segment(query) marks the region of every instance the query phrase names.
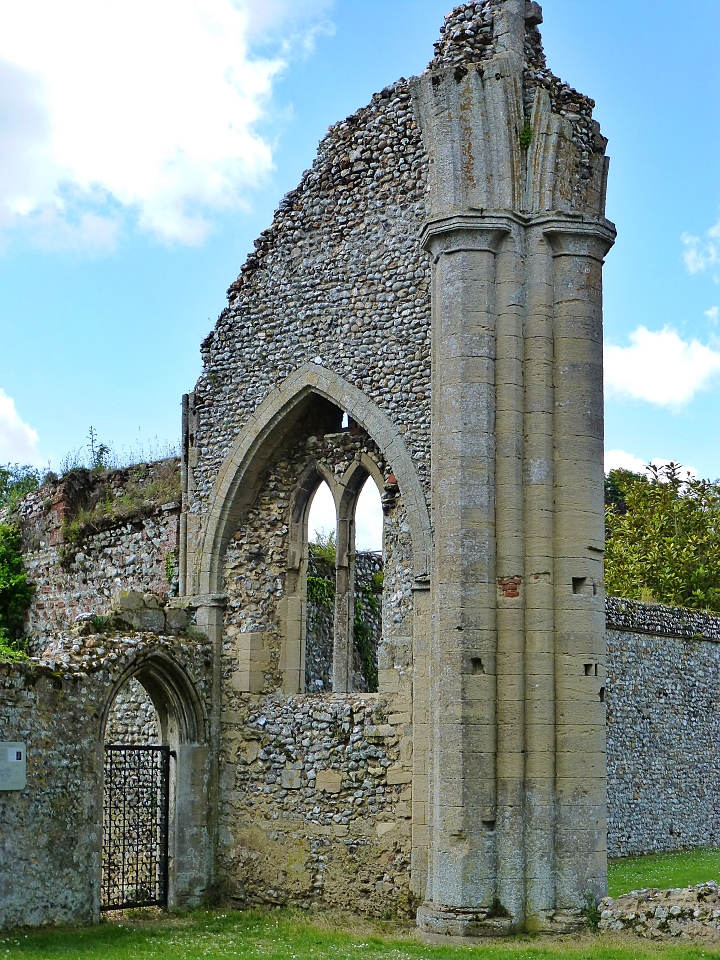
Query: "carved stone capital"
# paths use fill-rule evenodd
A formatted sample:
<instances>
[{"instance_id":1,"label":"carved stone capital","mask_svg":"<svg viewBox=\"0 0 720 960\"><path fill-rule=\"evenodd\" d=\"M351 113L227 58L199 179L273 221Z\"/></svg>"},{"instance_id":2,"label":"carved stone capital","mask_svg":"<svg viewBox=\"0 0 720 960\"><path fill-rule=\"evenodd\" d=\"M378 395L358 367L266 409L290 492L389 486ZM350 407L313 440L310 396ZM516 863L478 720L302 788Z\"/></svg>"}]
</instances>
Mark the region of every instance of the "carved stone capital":
<instances>
[{"instance_id":1,"label":"carved stone capital","mask_svg":"<svg viewBox=\"0 0 720 960\"><path fill-rule=\"evenodd\" d=\"M592 221L560 218L547 218L535 222L541 229L550 246L553 257L569 256L578 257L589 257L602 262L615 242L616 230L613 224L605 219Z\"/></svg>"},{"instance_id":2,"label":"carved stone capital","mask_svg":"<svg viewBox=\"0 0 720 960\"><path fill-rule=\"evenodd\" d=\"M504 238L512 232L513 226L522 221L511 215L488 215L480 213L464 213L441 217L426 222L421 233L421 246L434 257L436 263L441 255L470 251L481 251L497 254Z\"/></svg>"}]
</instances>

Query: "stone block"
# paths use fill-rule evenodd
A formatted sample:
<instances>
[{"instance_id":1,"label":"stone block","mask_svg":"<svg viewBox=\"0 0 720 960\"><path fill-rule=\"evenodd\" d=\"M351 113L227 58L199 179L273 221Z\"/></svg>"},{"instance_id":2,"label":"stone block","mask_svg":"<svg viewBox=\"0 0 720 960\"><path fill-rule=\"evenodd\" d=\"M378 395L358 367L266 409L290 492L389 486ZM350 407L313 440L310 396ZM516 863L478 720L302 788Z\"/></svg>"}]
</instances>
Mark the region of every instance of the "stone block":
<instances>
[{"instance_id":1,"label":"stone block","mask_svg":"<svg viewBox=\"0 0 720 960\"><path fill-rule=\"evenodd\" d=\"M157 608L155 609L144 609L139 614L139 624L141 630L148 631L157 634L161 634L165 633L165 615L162 609Z\"/></svg>"},{"instance_id":2,"label":"stone block","mask_svg":"<svg viewBox=\"0 0 720 960\"><path fill-rule=\"evenodd\" d=\"M316 785L316 790L336 794L340 792L342 785L342 774L333 770L321 770L317 772Z\"/></svg>"},{"instance_id":3,"label":"stone block","mask_svg":"<svg viewBox=\"0 0 720 960\"><path fill-rule=\"evenodd\" d=\"M376 832L378 837L381 838L387 836L387 835L396 831L397 825L393 822L382 821L376 824Z\"/></svg>"},{"instance_id":4,"label":"stone block","mask_svg":"<svg viewBox=\"0 0 720 960\"><path fill-rule=\"evenodd\" d=\"M120 610L124 612L131 611L139 611L145 608L145 604L143 594L137 591L120 590L116 596L115 601L115 606Z\"/></svg>"},{"instance_id":5,"label":"stone block","mask_svg":"<svg viewBox=\"0 0 720 960\"><path fill-rule=\"evenodd\" d=\"M176 633L184 632L187 628L188 624L188 615L185 610L177 609L166 609L165 614L166 624L166 628L169 632Z\"/></svg>"},{"instance_id":6,"label":"stone block","mask_svg":"<svg viewBox=\"0 0 720 960\"><path fill-rule=\"evenodd\" d=\"M383 724L381 725L366 725L365 730L365 735L368 739L392 737L396 735L396 730L391 724Z\"/></svg>"},{"instance_id":7,"label":"stone block","mask_svg":"<svg viewBox=\"0 0 720 960\"><path fill-rule=\"evenodd\" d=\"M301 788L303 784L300 771L295 769L284 769L281 774L281 780L283 788L295 790Z\"/></svg>"},{"instance_id":8,"label":"stone block","mask_svg":"<svg viewBox=\"0 0 720 960\"><path fill-rule=\"evenodd\" d=\"M244 668L235 672L232 677L232 686L237 692L248 693L259 693L263 691L265 680L264 671L252 670Z\"/></svg>"},{"instance_id":9,"label":"stone block","mask_svg":"<svg viewBox=\"0 0 720 960\"><path fill-rule=\"evenodd\" d=\"M386 778L388 785L392 785L407 784L412 782L412 772L402 767L392 767L387 770Z\"/></svg>"}]
</instances>

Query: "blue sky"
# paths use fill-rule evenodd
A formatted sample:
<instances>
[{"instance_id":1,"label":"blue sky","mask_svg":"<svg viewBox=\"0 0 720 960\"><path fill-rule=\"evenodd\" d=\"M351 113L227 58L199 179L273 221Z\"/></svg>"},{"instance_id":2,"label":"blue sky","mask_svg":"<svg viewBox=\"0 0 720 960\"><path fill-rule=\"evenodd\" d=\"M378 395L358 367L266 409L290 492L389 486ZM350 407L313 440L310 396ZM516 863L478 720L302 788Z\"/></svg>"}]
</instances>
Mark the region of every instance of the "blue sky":
<instances>
[{"instance_id":1,"label":"blue sky","mask_svg":"<svg viewBox=\"0 0 720 960\"><path fill-rule=\"evenodd\" d=\"M224 305L225 292L284 193L296 184L329 124L354 111L387 83L423 71L450 3L445 0L122 0L66 0L0 0L0 460L59 465L66 453L84 446L91 424L101 440L122 451L178 440L181 393L191 390L200 369L199 345ZM613 463L637 464L656 458L677 460L712 478L720 476L720 433L716 411L720 394L720 4L715 0L696 0L689 8L667 0L545 0L542 32L549 63L556 74L597 101L596 116L610 142L611 167L608 212L620 231L605 272L607 364L606 445Z\"/></svg>"}]
</instances>

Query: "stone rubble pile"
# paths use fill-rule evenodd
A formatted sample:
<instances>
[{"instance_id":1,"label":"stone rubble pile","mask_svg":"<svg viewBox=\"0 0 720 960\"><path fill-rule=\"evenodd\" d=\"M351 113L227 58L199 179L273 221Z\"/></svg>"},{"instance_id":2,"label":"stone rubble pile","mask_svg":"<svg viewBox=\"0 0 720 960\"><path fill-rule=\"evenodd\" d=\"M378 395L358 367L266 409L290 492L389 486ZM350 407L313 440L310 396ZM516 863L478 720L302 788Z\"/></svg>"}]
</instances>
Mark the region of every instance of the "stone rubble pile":
<instances>
[{"instance_id":1,"label":"stone rubble pile","mask_svg":"<svg viewBox=\"0 0 720 960\"><path fill-rule=\"evenodd\" d=\"M615 899L605 898L600 902L601 918L599 925L600 931L630 931L646 939L689 939L720 940L720 893L717 882L711 881L693 887L666 890L646 889L632 892Z\"/></svg>"}]
</instances>

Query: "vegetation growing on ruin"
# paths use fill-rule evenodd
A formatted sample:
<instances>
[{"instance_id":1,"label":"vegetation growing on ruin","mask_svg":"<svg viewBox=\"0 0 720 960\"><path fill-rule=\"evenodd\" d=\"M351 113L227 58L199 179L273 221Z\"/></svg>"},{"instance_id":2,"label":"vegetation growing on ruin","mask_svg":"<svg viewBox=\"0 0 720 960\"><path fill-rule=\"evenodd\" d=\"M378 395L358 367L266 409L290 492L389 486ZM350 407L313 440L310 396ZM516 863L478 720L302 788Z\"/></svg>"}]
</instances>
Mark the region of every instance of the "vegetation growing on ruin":
<instances>
[{"instance_id":1,"label":"vegetation growing on ruin","mask_svg":"<svg viewBox=\"0 0 720 960\"><path fill-rule=\"evenodd\" d=\"M679 464L671 463L660 467L648 466L648 477L626 471L611 471L606 485L606 525L605 583L608 594L644 601L720 612L720 484L688 477Z\"/></svg>"},{"instance_id":2,"label":"vegetation growing on ruin","mask_svg":"<svg viewBox=\"0 0 720 960\"><path fill-rule=\"evenodd\" d=\"M378 617L380 610L379 599L373 588L373 583L357 588L360 596L356 594L354 610L354 641L362 666L362 672L370 692L375 692L378 688L378 669L376 661L376 633L374 624L365 618L365 607L369 608L374 617Z\"/></svg>"},{"instance_id":3,"label":"vegetation growing on ruin","mask_svg":"<svg viewBox=\"0 0 720 960\"><path fill-rule=\"evenodd\" d=\"M312 557L331 565L334 568L336 561L337 548L334 530L327 534L320 532L316 532L314 540L309 543L309 551Z\"/></svg>"},{"instance_id":4,"label":"vegetation growing on ruin","mask_svg":"<svg viewBox=\"0 0 720 960\"><path fill-rule=\"evenodd\" d=\"M21 552L21 535L17 528L10 523L2 522L0 526L0 660L20 660L27 659L22 650L19 640L22 635L25 614L31 602L33 587L28 581Z\"/></svg>"},{"instance_id":5,"label":"vegetation growing on ruin","mask_svg":"<svg viewBox=\"0 0 720 960\"><path fill-rule=\"evenodd\" d=\"M334 606L336 593L334 574L336 562L336 549L335 534L333 530L330 534L317 533L314 540L309 543L309 570L307 578L307 593L308 601L331 610Z\"/></svg>"},{"instance_id":6,"label":"vegetation growing on ruin","mask_svg":"<svg viewBox=\"0 0 720 960\"><path fill-rule=\"evenodd\" d=\"M90 425L86 444L66 454L60 463L59 472L60 478L65 478L68 474L78 471L89 471L97 476L109 471L123 469L146 463L173 459L179 456L178 444L160 442L157 438L147 444L140 440L130 449L122 448L119 452L110 444L100 440L94 427Z\"/></svg>"},{"instance_id":7,"label":"vegetation growing on ruin","mask_svg":"<svg viewBox=\"0 0 720 960\"><path fill-rule=\"evenodd\" d=\"M63 533L65 542L76 546L87 537L126 522L146 516L154 511L161 504L181 500L181 484L179 464L175 458L153 465L153 476L150 480L150 465L142 463L130 468L128 480L122 484L122 491L118 497L112 481L116 478L109 472L105 481L93 483L78 470L74 472L75 479L88 486L88 503L77 509L69 520L64 524Z\"/></svg>"}]
</instances>

